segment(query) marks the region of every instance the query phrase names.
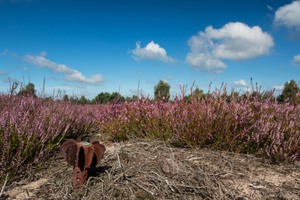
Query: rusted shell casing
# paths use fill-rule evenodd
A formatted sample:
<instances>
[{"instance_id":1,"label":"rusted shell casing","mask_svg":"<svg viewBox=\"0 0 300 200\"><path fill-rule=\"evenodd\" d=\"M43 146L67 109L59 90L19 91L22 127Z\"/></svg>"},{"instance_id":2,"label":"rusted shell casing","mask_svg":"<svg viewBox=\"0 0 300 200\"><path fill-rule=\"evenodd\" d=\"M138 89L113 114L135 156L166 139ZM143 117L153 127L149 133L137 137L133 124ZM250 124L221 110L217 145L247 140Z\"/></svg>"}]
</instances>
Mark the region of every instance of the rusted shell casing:
<instances>
[{"instance_id":1,"label":"rusted shell casing","mask_svg":"<svg viewBox=\"0 0 300 200\"><path fill-rule=\"evenodd\" d=\"M74 168L73 170L72 185L74 189L78 189L82 185L85 183L88 177L88 169L95 166L100 162L103 157L105 150L106 150L104 145L99 143L98 141L95 141L91 143L80 141L80 139L77 143L74 139L69 139L63 143L60 148L61 150L62 156L66 159L67 163L73 166Z\"/></svg>"}]
</instances>

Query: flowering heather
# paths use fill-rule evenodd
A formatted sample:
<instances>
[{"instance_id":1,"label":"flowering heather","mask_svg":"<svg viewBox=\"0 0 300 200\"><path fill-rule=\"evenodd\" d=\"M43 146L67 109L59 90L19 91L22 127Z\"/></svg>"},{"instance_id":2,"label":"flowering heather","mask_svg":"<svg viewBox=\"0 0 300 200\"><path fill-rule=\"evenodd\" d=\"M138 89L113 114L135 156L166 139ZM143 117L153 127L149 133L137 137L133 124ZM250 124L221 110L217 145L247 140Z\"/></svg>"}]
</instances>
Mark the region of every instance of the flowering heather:
<instances>
[{"instance_id":1,"label":"flowering heather","mask_svg":"<svg viewBox=\"0 0 300 200\"><path fill-rule=\"evenodd\" d=\"M123 104L112 105L108 106L104 122L100 126L102 133L109 133L114 141L123 140L137 137L146 138L158 138L163 139L177 146L191 146L210 147L215 149L232 151L242 153L249 153L267 157L279 161L293 161L300 160L300 105L291 105L287 102L280 104L270 97L261 98L264 96L256 92L239 97L236 97L233 92L231 97L226 96L226 88L224 87L202 98L192 97L190 101L186 101L185 98L178 98L173 102L169 102L145 100L140 100Z\"/></svg>"},{"instance_id":2,"label":"flowering heather","mask_svg":"<svg viewBox=\"0 0 300 200\"><path fill-rule=\"evenodd\" d=\"M71 137L75 138L87 133L94 125L94 121L91 115L81 106L73 105L68 103L49 101L37 98L29 97L18 97L1 95L0 98L0 174L1 179L8 172L12 178L14 173L18 171L21 166L32 163L36 163L43 158L46 158L50 151L57 147L65 137Z\"/></svg>"},{"instance_id":3,"label":"flowering heather","mask_svg":"<svg viewBox=\"0 0 300 200\"><path fill-rule=\"evenodd\" d=\"M28 164L36 163L46 157L66 138L76 138L94 131L99 131L110 136L113 141L120 141L135 138L162 139L176 146L203 147L242 153L251 153L277 161L300 161L300 104L291 104L287 101L281 105L270 95L263 95L257 91L238 97L233 92L228 98L225 86L220 89L216 89L213 93L202 96L193 96L189 99L180 96L170 103L159 100L155 101L147 99L142 99L127 103L98 105L78 105L65 102L53 101L30 97L19 97L0 95L0 183L8 172L10 177L22 167ZM300 100L300 92L296 97Z\"/></svg>"}]
</instances>

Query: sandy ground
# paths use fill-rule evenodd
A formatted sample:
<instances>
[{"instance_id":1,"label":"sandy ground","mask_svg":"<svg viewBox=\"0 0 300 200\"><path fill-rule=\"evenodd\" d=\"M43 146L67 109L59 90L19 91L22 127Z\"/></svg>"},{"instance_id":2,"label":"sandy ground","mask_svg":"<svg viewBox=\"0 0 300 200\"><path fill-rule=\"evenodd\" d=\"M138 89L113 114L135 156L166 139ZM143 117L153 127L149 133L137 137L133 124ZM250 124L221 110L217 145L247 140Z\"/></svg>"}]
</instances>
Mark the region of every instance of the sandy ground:
<instances>
[{"instance_id":1,"label":"sandy ground","mask_svg":"<svg viewBox=\"0 0 300 200\"><path fill-rule=\"evenodd\" d=\"M45 165L42 169L32 170L28 176L5 187L4 194L0 199L289 199L293 200L300 199L300 163L289 163L273 164L268 160L263 159L250 155L243 155L220 151L214 151L207 149L198 149L178 148L167 146L162 141L129 141L121 143L104 142L107 150L103 159L81 190L73 190L71 185L72 167L67 164L59 153L55 154Z\"/></svg>"}]
</instances>

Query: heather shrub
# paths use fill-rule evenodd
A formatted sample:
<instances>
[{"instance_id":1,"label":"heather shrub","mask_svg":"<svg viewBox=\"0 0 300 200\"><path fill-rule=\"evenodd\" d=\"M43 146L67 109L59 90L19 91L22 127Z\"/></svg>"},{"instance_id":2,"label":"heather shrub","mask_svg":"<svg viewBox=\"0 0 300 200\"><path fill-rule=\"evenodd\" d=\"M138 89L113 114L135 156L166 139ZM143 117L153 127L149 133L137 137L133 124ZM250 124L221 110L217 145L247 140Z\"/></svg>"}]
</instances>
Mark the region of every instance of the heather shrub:
<instances>
[{"instance_id":1,"label":"heather shrub","mask_svg":"<svg viewBox=\"0 0 300 200\"><path fill-rule=\"evenodd\" d=\"M183 147L204 147L241 153L250 153L277 161L300 161L300 104L285 102L279 103L274 99L273 95L261 93L256 89L239 97L233 90L229 96L226 87L222 87L206 94L195 93L187 98L183 95L176 98L170 102L161 100L139 99L135 101L120 103L88 105L78 105L67 102L62 102L25 96L14 96L0 95L0 183L7 173L12 180L14 174L20 172L20 168L33 164L37 164L42 160L48 157L52 151L56 149L65 138L76 138L97 131L109 136L114 142L136 138L161 139L173 145ZM295 97L300 98L299 91Z\"/></svg>"},{"instance_id":2,"label":"heather shrub","mask_svg":"<svg viewBox=\"0 0 300 200\"><path fill-rule=\"evenodd\" d=\"M42 99L31 97L18 97L1 95L0 98L0 154L0 172L1 178L8 173L10 178L13 178L14 174L17 173L20 168L32 163L37 164L41 159L45 159L53 149L57 148L61 142L66 137L76 138L85 134L93 128L94 122L92 115L87 112L83 107L63 102L47 101Z\"/></svg>"},{"instance_id":3,"label":"heather shrub","mask_svg":"<svg viewBox=\"0 0 300 200\"><path fill-rule=\"evenodd\" d=\"M153 139L158 138L166 140L168 138L169 138L172 132L172 128L168 122L170 119L171 105L160 101L152 101L145 99L122 104L118 104L110 105L110 112L106 112L106 118L105 123L101 124L100 130L105 133L109 133L114 141L118 141L130 139L135 138L144 138Z\"/></svg>"},{"instance_id":4,"label":"heather shrub","mask_svg":"<svg viewBox=\"0 0 300 200\"><path fill-rule=\"evenodd\" d=\"M300 124L300 107L295 105L291 105L287 102L283 105L278 103L270 98L263 99L256 95L247 95L242 98L235 98L234 93L232 93L229 103L226 99L226 90L225 88L222 95L218 90L211 96L200 101L193 101L187 105L186 104L178 106L180 117L174 117L175 122L174 125L174 137L180 143L184 143L193 146L209 146L217 149L226 150L237 152L257 154L281 161L286 160L294 161L299 159L299 152L300 142L299 138Z\"/></svg>"},{"instance_id":5,"label":"heather shrub","mask_svg":"<svg viewBox=\"0 0 300 200\"><path fill-rule=\"evenodd\" d=\"M100 128L102 132L110 134L112 139L117 141L135 138L157 138L162 139L176 146L203 147L242 153L250 153L269 158L278 161L291 161L300 160L300 105L289 104L288 100L284 104L280 104L270 95L265 95L256 90L239 97L232 91L228 98L226 87L222 87L209 94L200 98L192 96L187 102L185 97L176 98L173 102L169 102L145 100L140 100L123 104L108 105L107 110L105 123L101 124Z\"/></svg>"}]
</instances>

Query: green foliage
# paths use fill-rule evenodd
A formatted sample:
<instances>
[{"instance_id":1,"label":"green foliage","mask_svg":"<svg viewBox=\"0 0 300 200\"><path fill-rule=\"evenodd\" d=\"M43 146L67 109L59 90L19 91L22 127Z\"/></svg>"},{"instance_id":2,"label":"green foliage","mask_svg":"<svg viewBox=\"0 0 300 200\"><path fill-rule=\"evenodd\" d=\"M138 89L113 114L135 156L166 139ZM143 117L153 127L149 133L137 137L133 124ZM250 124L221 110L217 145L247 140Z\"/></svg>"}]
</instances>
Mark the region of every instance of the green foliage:
<instances>
[{"instance_id":1,"label":"green foliage","mask_svg":"<svg viewBox=\"0 0 300 200\"><path fill-rule=\"evenodd\" d=\"M110 101L108 102L114 103L118 103L126 101L125 100L125 98L117 92L113 92L110 96Z\"/></svg>"},{"instance_id":2,"label":"green foliage","mask_svg":"<svg viewBox=\"0 0 300 200\"><path fill-rule=\"evenodd\" d=\"M168 100L169 102L170 96L170 85L168 83L161 80L160 80L154 88L154 95L156 100L163 100L167 102Z\"/></svg>"},{"instance_id":3,"label":"green foliage","mask_svg":"<svg viewBox=\"0 0 300 200\"><path fill-rule=\"evenodd\" d=\"M69 100L69 97L66 93L63 97L63 101L66 102L70 101Z\"/></svg>"},{"instance_id":4,"label":"green foliage","mask_svg":"<svg viewBox=\"0 0 300 200\"><path fill-rule=\"evenodd\" d=\"M126 97L125 101L126 99L126 102L130 102L135 101L139 99L137 95L133 95L132 97Z\"/></svg>"},{"instance_id":5,"label":"green foliage","mask_svg":"<svg viewBox=\"0 0 300 200\"><path fill-rule=\"evenodd\" d=\"M200 100L204 98L205 98L206 95L204 94L203 90L202 90L197 87L196 88L195 90L190 89L192 90L192 91L190 95L186 96L184 96L185 101L187 102L191 102L193 100L199 101Z\"/></svg>"},{"instance_id":6,"label":"green foliage","mask_svg":"<svg viewBox=\"0 0 300 200\"><path fill-rule=\"evenodd\" d=\"M93 102L103 104L109 102L110 98L110 93L106 92L102 92L100 93L94 98Z\"/></svg>"},{"instance_id":7,"label":"green foliage","mask_svg":"<svg viewBox=\"0 0 300 200\"><path fill-rule=\"evenodd\" d=\"M126 99L117 92L114 92L110 94L111 93L106 92L102 92L98 94L92 101L93 103L104 104L111 103L115 103L124 102L125 100Z\"/></svg>"},{"instance_id":8,"label":"green foliage","mask_svg":"<svg viewBox=\"0 0 300 200\"><path fill-rule=\"evenodd\" d=\"M90 99L89 101L85 96L82 95L78 101L79 104L89 104L90 103Z\"/></svg>"},{"instance_id":9,"label":"green foliage","mask_svg":"<svg viewBox=\"0 0 300 200\"><path fill-rule=\"evenodd\" d=\"M200 98L203 94L203 90L202 90L197 87L196 88L193 92L192 95L198 98Z\"/></svg>"},{"instance_id":10,"label":"green foliage","mask_svg":"<svg viewBox=\"0 0 300 200\"><path fill-rule=\"evenodd\" d=\"M75 97L72 96L70 97L66 94L64 95L62 100L65 102L71 102L77 104L83 104L81 105L85 104L89 104L92 102L84 96L83 95L79 98L75 96Z\"/></svg>"},{"instance_id":11,"label":"green foliage","mask_svg":"<svg viewBox=\"0 0 300 200\"><path fill-rule=\"evenodd\" d=\"M288 99L288 101L292 104L299 104L300 102L299 96L296 94L300 92L300 90L297 84L294 80L292 80L290 81L285 83L284 88L282 92L282 94L277 97L278 102L282 103L286 100Z\"/></svg>"},{"instance_id":12,"label":"green foliage","mask_svg":"<svg viewBox=\"0 0 300 200\"><path fill-rule=\"evenodd\" d=\"M21 88L20 93L19 91L18 96L32 96L37 97L36 94L35 85L33 83L29 83L24 87L26 88Z\"/></svg>"}]
</instances>

